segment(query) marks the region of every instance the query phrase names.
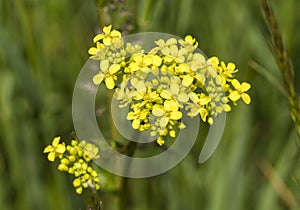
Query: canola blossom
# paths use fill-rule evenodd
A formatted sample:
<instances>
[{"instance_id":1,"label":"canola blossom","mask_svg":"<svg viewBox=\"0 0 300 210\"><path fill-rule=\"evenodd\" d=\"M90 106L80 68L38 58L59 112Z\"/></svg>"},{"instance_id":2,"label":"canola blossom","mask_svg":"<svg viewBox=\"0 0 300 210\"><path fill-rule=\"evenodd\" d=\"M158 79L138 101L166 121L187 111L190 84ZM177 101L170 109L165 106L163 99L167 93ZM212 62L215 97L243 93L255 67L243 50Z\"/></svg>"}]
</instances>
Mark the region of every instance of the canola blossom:
<instances>
[{"instance_id":1,"label":"canola blossom","mask_svg":"<svg viewBox=\"0 0 300 210\"><path fill-rule=\"evenodd\" d=\"M242 99L244 103L249 104L251 99L247 92L251 87L249 83L245 82L240 83L235 77L238 70L235 64L231 62L227 64L215 56L207 58L197 50L198 44L197 40L190 35L188 35L183 39L170 38L166 40L160 39L154 42L155 47L150 50L146 51L138 44L125 43L120 32L116 30L112 30L112 25L103 28L103 33L95 36L94 41L96 46L89 49L90 58L99 62L99 72L91 79L96 86L103 82L108 90L114 90L114 99L118 100L120 108L129 108L126 120L131 122L132 128L141 132L150 131L150 135L154 137L159 145L163 145L167 139L175 138L180 130L186 127L181 120L184 114L190 117L199 116L202 121L210 124L214 124L214 119L222 113L231 111L232 105L236 105L238 100Z\"/></svg>"},{"instance_id":2,"label":"canola blossom","mask_svg":"<svg viewBox=\"0 0 300 210\"><path fill-rule=\"evenodd\" d=\"M60 137L55 137L53 141L52 145L48 145L44 150L44 153L48 153L48 160L52 162L54 161L55 157L59 157L60 161L58 166L58 170L74 175L73 185L77 194L82 194L84 188L89 188L97 190L101 189L99 183L100 181L98 173L90 164L91 161L99 158L98 152L99 148L94 145L85 141L72 140L70 145L65 145L65 143L59 144Z\"/></svg>"},{"instance_id":3,"label":"canola blossom","mask_svg":"<svg viewBox=\"0 0 300 210\"><path fill-rule=\"evenodd\" d=\"M93 41L96 45L88 50L91 59L99 62L98 72L91 77L91 82L95 85L105 84L107 91L114 91L113 96L119 108L128 110L124 120L128 120L132 128L139 132L145 132L161 146L175 139L179 134L180 130L187 128L183 120L187 117L193 118L198 117L204 122L212 125L223 112L230 112L240 99L246 104L251 104L251 98L247 92L252 86L248 83L239 81L236 77L238 70L233 62L225 63L215 56L208 58L197 48L199 44L195 38L188 34L184 39L177 38L159 39L153 42L153 47L149 50L136 43L125 42L120 31L114 30L110 25L103 28L103 32L95 36ZM47 159L53 163L58 156L59 161L58 170L74 175L73 185L77 194L81 194L86 187L95 190L100 190L100 181L98 172L91 166L91 161L99 159L99 147L85 141L72 140L71 144L60 143L60 137L55 137L52 143L44 148L44 153L48 153Z\"/></svg>"}]
</instances>

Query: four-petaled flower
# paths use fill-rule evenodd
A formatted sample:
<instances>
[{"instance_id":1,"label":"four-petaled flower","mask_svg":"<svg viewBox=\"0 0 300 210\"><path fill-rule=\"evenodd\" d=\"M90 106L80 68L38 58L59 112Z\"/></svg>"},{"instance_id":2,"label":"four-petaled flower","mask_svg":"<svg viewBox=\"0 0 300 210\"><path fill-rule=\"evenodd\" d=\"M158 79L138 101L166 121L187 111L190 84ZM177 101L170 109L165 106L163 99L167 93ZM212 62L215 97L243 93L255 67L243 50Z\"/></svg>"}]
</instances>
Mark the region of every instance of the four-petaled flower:
<instances>
[{"instance_id":1,"label":"four-petaled flower","mask_svg":"<svg viewBox=\"0 0 300 210\"><path fill-rule=\"evenodd\" d=\"M45 153L49 153L48 156L48 160L52 162L54 161L57 156L63 154L66 150L65 144L64 143L60 144L59 141L60 141L60 137L55 137L53 141L52 140L52 145L48 145L44 150L43 152Z\"/></svg>"},{"instance_id":2,"label":"four-petaled flower","mask_svg":"<svg viewBox=\"0 0 300 210\"><path fill-rule=\"evenodd\" d=\"M251 100L250 96L245 92L250 89L251 85L249 83L243 82L241 85L240 82L238 80L234 79L231 82L231 83L235 89L236 90L231 91L229 95L229 98L234 102L238 101L241 97L246 104L250 104Z\"/></svg>"},{"instance_id":3,"label":"four-petaled flower","mask_svg":"<svg viewBox=\"0 0 300 210\"><path fill-rule=\"evenodd\" d=\"M105 83L107 88L109 89L113 89L115 85L114 79L115 81L117 78L116 74L115 76L114 74L118 72L120 69L121 65L119 64L111 64L113 65L109 66L109 61L107 60L102 60L100 64L100 72L93 77L93 81L95 85L96 85L100 84L103 79Z\"/></svg>"},{"instance_id":4,"label":"four-petaled flower","mask_svg":"<svg viewBox=\"0 0 300 210\"><path fill-rule=\"evenodd\" d=\"M104 45L108 46L111 45L111 42L119 38L121 38L121 33L119 31L115 30L110 30L112 29L112 25L110 25L108 26L103 28L103 33L101 34L96 35L93 40L94 42L95 43L101 40L102 40Z\"/></svg>"}]
</instances>

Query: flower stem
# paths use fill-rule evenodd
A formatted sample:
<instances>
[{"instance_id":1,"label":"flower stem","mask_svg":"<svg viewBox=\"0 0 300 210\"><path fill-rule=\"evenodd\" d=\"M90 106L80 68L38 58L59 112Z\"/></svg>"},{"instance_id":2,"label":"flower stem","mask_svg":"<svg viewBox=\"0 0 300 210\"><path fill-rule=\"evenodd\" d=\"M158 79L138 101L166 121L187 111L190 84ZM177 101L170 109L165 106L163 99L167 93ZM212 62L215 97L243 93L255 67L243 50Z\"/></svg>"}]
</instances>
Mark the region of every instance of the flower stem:
<instances>
[{"instance_id":1,"label":"flower stem","mask_svg":"<svg viewBox=\"0 0 300 210\"><path fill-rule=\"evenodd\" d=\"M129 200L129 196L127 195L131 194L129 192L128 182L129 178L125 177L122 177L120 186L119 191L119 210L125 210L128 208ZM137 143L133 141L131 141L126 147L126 155L131 156L133 156L137 146ZM129 161L125 164L127 165L124 167L126 171L125 174L130 170L131 165L131 161Z\"/></svg>"}]
</instances>

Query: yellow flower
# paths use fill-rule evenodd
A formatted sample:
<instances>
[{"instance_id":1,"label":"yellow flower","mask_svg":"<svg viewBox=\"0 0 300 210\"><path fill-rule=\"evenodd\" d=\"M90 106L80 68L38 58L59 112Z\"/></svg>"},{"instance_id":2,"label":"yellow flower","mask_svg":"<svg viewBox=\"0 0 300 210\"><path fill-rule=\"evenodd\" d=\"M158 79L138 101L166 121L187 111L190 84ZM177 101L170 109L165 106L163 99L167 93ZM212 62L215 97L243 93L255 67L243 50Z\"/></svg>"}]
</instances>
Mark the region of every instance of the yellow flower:
<instances>
[{"instance_id":1,"label":"yellow flower","mask_svg":"<svg viewBox=\"0 0 300 210\"><path fill-rule=\"evenodd\" d=\"M101 34L96 35L93 40L94 42L95 43L102 40L104 45L108 46L111 45L111 42L118 38L121 38L121 33L119 31L115 30L110 30L112 29L112 25L110 25L108 26L103 28L103 33Z\"/></svg>"},{"instance_id":2,"label":"yellow flower","mask_svg":"<svg viewBox=\"0 0 300 210\"><path fill-rule=\"evenodd\" d=\"M93 77L93 83L96 85L100 84L104 79L105 84L108 89L113 89L115 86L115 82L113 81L117 79L116 75L113 74L117 73L120 69L120 64L111 64L113 65L109 66L109 61L107 60L102 60L100 64L100 72Z\"/></svg>"},{"instance_id":3,"label":"yellow flower","mask_svg":"<svg viewBox=\"0 0 300 210\"><path fill-rule=\"evenodd\" d=\"M59 143L61 137L55 137L53 141L52 140L52 145L48 145L44 150L43 152L45 153L49 153L48 156L48 160L52 162L55 160L56 156L57 156L64 153L66 150L65 144L64 143L60 144Z\"/></svg>"},{"instance_id":4,"label":"yellow flower","mask_svg":"<svg viewBox=\"0 0 300 210\"><path fill-rule=\"evenodd\" d=\"M234 79L231 82L231 83L235 89L236 90L231 91L228 97L234 102L238 101L241 97L246 104L250 104L251 100L250 96L246 93L251 87L252 86L248 83L244 82L241 84L240 83L238 80Z\"/></svg>"},{"instance_id":5,"label":"yellow flower","mask_svg":"<svg viewBox=\"0 0 300 210\"><path fill-rule=\"evenodd\" d=\"M191 35L187 35L185 38L185 40L178 40L179 44L184 48L188 50L188 52L192 52L198 47L198 43L195 38L194 39Z\"/></svg>"},{"instance_id":6,"label":"yellow flower","mask_svg":"<svg viewBox=\"0 0 300 210\"><path fill-rule=\"evenodd\" d=\"M157 41L155 41L155 43L158 47L152 49L151 53L156 53L157 50L159 50L164 54L168 54L170 53L170 49L169 46L174 45L175 45L177 44L177 40L175 38L171 38L166 41L166 42L162 39L161 39Z\"/></svg>"},{"instance_id":7,"label":"yellow flower","mask_svg":"<svg viewBox=\"0 0 300 210\"><path fill-rule=\"evenodd\" d=\"M164 139L160 136L160 138L159 136L157 140L156 140L159 145L161 146L165 143Z\"/></svg>"},{"instance_id":8,"label":"yellow flower","mask_svg":"<svg viewBox=\"0 0 300 210\"><path fill-rule=\"evenodd\" d=\"M132 120L132 127L135 129L139 129L142 121L146 119L149 113L150 112L146 109L140 109L140 108L137 104L135 107L134 105L133 111L130 111L127 116L127 120Z\"/></svg>"},{"instance_id":9,"label":"yellow flower","mask_svg":"<svg viewBox=\"0 0 300 210\"><path fill-rule=\"evenodd\" d=\"M185 60L185 55L187 54L187 50L184 48L179 49L177 45L172 45L170 46L169 47L169 53L165 54L164 53L165 57L164 58L165 62L169 63L173 62L178 63L183 63Z\"/></svg>"},{"instance_id":10,"label":"yellow flower","mask_svg":"<svg viewBox=\"0 0 300 210\"><path fill-rule=\"evenodd\" d=\"M98 154L99 148L93 144L89 143L85 145L84 148L84 156L86 160L94 159L98 159L100 156Z\"/></svg>"}]
</instances>

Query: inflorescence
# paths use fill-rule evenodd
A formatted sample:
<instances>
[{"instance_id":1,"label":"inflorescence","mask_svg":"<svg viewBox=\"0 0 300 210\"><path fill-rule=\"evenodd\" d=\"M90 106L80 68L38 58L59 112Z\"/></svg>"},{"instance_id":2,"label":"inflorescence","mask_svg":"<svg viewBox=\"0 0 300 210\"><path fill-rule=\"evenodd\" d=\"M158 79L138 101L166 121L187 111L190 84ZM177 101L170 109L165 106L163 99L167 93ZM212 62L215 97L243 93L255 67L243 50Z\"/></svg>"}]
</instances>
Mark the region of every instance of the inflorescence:
<instances>
[{"instance_id":1,"label":"inflorescence","mask_svg":"<svg viewBox=\"0 0 300 210\"><path fill-rule=\"evenodd\" d=\"M97 171L90 166L91 161L99 158L98 151L98 147L92 144L85 141L72 140L70 145L65 145L65 142L60 143L60 137L55 137L51 145L49 145L44 149L44 153L48 153L48 159L50 162L54 162L57 156L60 160L60 164L58 166L58 170L74 175L75 177L73 181L73 185L75 189L77 194L81 194L84 188L91 188L97 190L100 188L99 181L99 177Z\"/></svg>"},{"instance_id":2,"label":"inflorescence","mask_svg":"<svg viewBox=\"0 0 300 210\"><path fill-rule=\"evenodd\" d=\"M119 101L118 107L128 109L127 118L131 123L132 128L141 132L150 131L150 135L154 137L159 145L163 145L168 137L175 138L180 130L186 127L182 120L184 116L191 117L199 116L203 122L213 124L215 118L222 113L231 111L232 105L236 105L241 98L247 105L252 101L247 92L251 86L246 82L239 82L235 77L238 70L233 62L226 64L215 56L207 59L198 48L198 42L190 34L183 39L171 38L165 40L161 39L154 41L152 50L145 52L141 45L128 43L122 38L122 34L116 30L112 30L112 25L103 28L103 33L96 35L93 40L96 46L90 48L88 52L93 60L99 61L100 71L92 77L92 81L96 86L103 82L108 90L116 89L113 98ZM100 189L98 172L90 166L91 161L99 158L98 149L95 145L84 141L72 140L71 144L60 143L60 137L55 137L52 143L44 149L44 153L48 153L48 160L52 162L58 157L60 161L58 170L66 172L75 176L73 183L77 193L81 194L84 188Z\"/></svg>"},{"instance_id":3,"label":"inflorescence","mask_svg":"<svg viewBox=\"0 0 300 210\"><path fill-rule=\"evenodd\" d=\"M94 84L97 85L104 81L107 89L115 89L114 98L118 100L120 108L130 107L126 120L131 120L132 128L142 132L150 130L150 136L155 136L159 145L163 145L167 136L175 138L180 129L185 129L185 124L181 121L185 112L190 118L199 115L202 121L213 124L214 118L222 113L231 111L231 106L236 104L240 98L248 105L251 101L250 96L246 93L250 88L250 84L244 82L240 83L234 76L238 71L234 63L228 63L227 65L216 57L207 58L197 50L198 44L195 38L189 35L182 39L171 38L167 40L160 39L155 42L155 47L146 53L141 46L137 44L126 43L122 37L120 32L116 30L112 30L112 26L104 27L102 34L98 34L93 40L96 45L88 50L92 60L99 60L100 64L100 70L92 79Z\"/></svg>"}]
</instances>

